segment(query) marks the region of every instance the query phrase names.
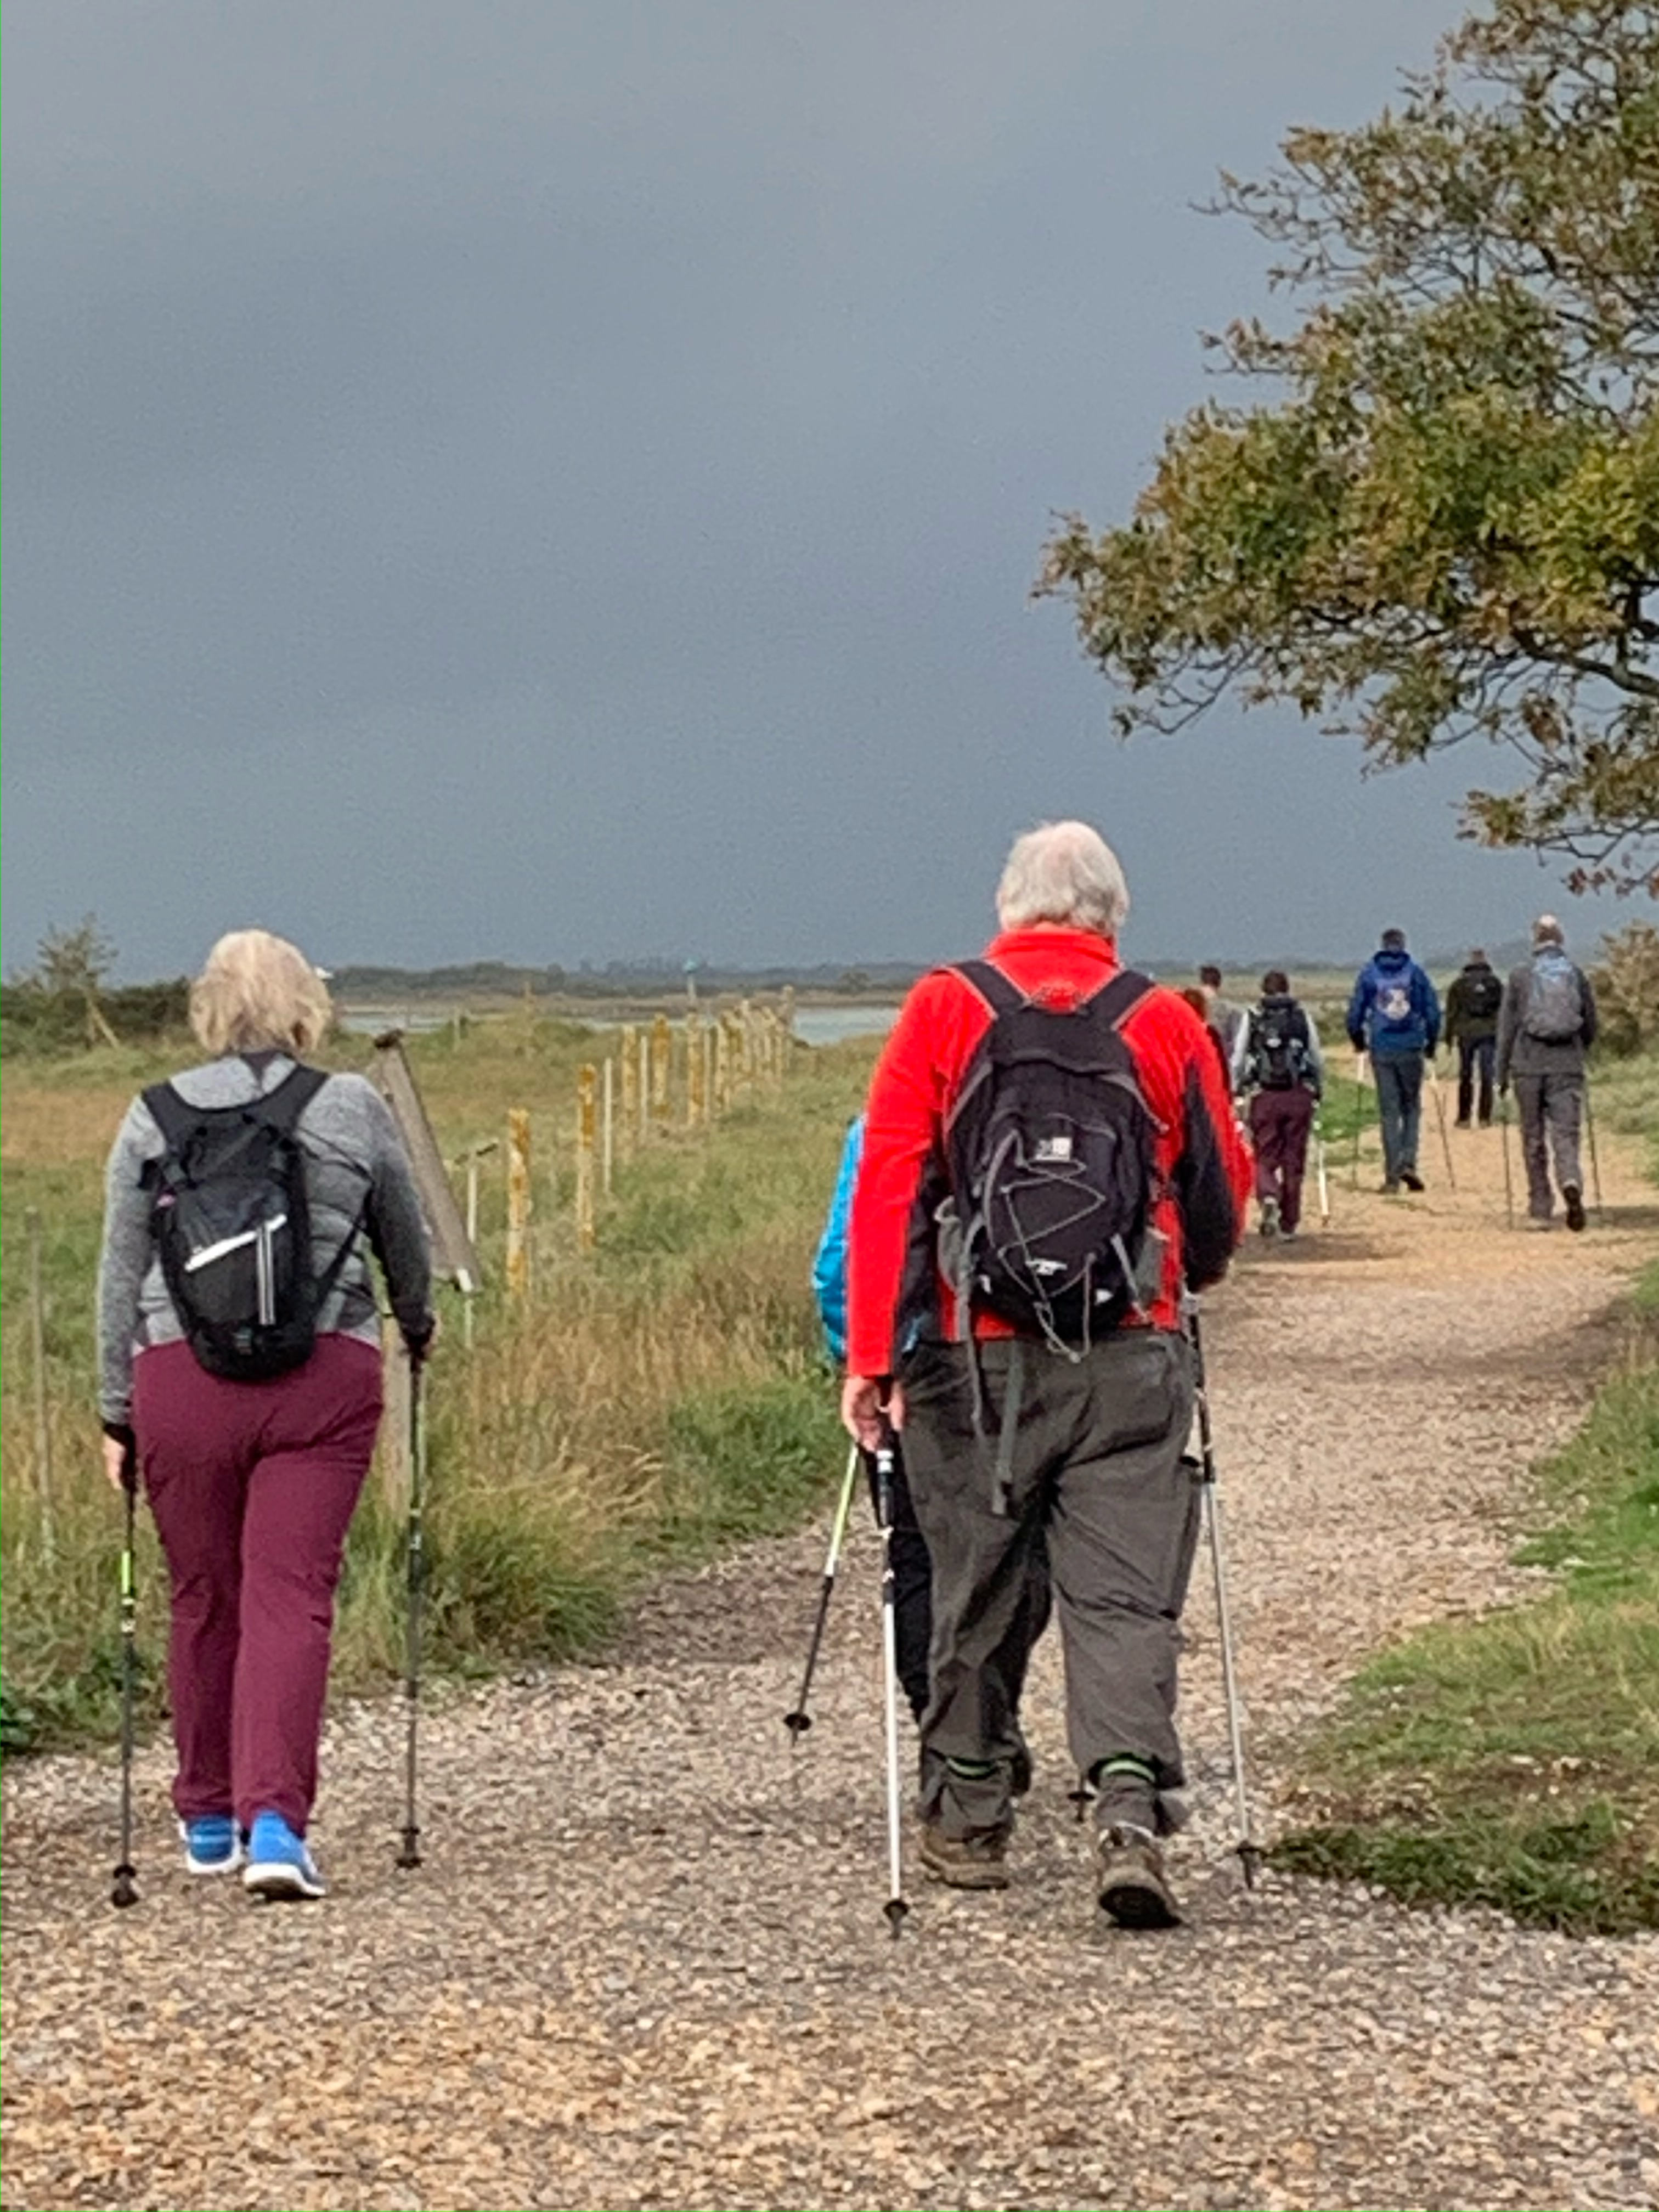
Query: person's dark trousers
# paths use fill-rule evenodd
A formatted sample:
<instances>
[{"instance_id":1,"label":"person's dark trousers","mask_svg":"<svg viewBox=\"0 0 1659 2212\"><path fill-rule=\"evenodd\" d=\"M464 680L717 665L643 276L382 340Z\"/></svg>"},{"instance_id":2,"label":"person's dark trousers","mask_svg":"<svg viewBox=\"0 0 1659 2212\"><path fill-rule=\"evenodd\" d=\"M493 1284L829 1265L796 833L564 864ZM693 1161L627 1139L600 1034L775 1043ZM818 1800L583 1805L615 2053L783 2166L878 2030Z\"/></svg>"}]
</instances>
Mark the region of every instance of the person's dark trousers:
<instances>
[{"instance_id":1,"label":"person's dark trousers","mask_svg":"<svg viewBox=\"0 0 1659 2212\"><path fill-rule=\"evenodd\" d=\"M1312 1093L1299 1085L1284 1090L1258 1090L1249 1103L1249 1123L1255 1164L1255 1192L1258 1200L1274 1200L1278 1203L1282 1230L1294 1233L1299 1224L1306 1158L1316 1103Z\"/></svg>"},{"instance_id":2,"label":"person's dark trousers","mask_svg":"<svg viewBox=\"0 0 1659 2212\"><path fill-rule=\"evenodd\" d=\"M1045 1541L1063 1641L1070 1748L1079 1771L1092 1777L1110 1759L1138 1760L1148 1778L1133 1804L1099 1800L1100 1815L1161 1824L1157 1796L1184 1779L1174 1719L1179 1620L1199 1528L1200 1490L1183 1454L1194 1404L1189 1347L1171 1331L1121 1329L1075 1361L1030 1339L919 1346L904 1365L905 1445L912 1496L933 1564L932 1698L922 1724L922 1814L951 1838L1005 1833L1012 1823L1017 1705L1033 1637L1032 1565ZM975 1426L971 1356L981 1364L983 1428ZM1010 1437L999 1433L1018 1368L1018 1409Z\"/></svg>"},{"instance_id":3,"label":"person's dark trousers","mask_svg":"<svg viewBox=\"0 0 1659 2212\"><path fill-rule=\"evenodd\" d=\"M1531 1219L1549 1221L1554 1208L1550 1172L1553 1159L1557 1185L1565 1191L1570 1185L1583 1193L1583 1181L1579 1146L1583 1121L1584 1077L1580 1070L1555 1073L1517 1073L1511 1076L1520 1119L1521 1149L1528 1185L1528 1210Z\"/></svg>"},{"instance_id":4,"label":"person's dark trousers","mask_svg":"<svg viewBox=\"0 0 1659 2212\"><path fill-rule=\"evenodd\" d=\"M1492 1118L1496 1036L1459 1039L1458 1124L1467 1126L1476 1104L1478 1083L1478 1116L1482 1127L1489 1124Z\"/></svg>"},{"instance_id":5,"label":"person's dark trousers","mask_svg":"<svg viewBox=\"0 0 1659 2212\"><path fill-rule=\"evenodd\" d=\"M894 1454L892 1557L894 1577L896 1660L901 1685L920 1727L928 1701L932 1627L932 1564L927 1545L917 1521L901 1443ZM1021 1632L1027 1652L1038 1642L1053 1610L1046 1548L1040 1545L1032 1559L1022 1607ZM874 1455L862 1454L873 1507L878 1505ZM1029 1781L1029 1754L1021 1753Z\"/></svg>"},{"instance_id":6,"label":"person's dark trousers","mask_svg":"<svg viewBox=\"0 0 1659 2212\"><path fill-rule=\"evenodd\" d=\"M919 1723L928 1700L928 1658L932 1632L932 1568L927 1546L916 1520L901 1444L894 1457L890 1558L893 1569L896 1663L901 1686ZM862 1453L872 1505L878 1505L874 1454Z\"/></svg>"},{"instance_id":7,"label":"person's dark trousers","mask_svg":"<svg viewBox=\"0 0 1659 2212\"><path fill-rule=\"evenodd\" d=\"M1373 1057L1384 1161L1384 1181L1390 1185L1396 1185L1403 1174L1417 1172L1425 1056L1419 1052Z\"/></svg>"}]
</instances>

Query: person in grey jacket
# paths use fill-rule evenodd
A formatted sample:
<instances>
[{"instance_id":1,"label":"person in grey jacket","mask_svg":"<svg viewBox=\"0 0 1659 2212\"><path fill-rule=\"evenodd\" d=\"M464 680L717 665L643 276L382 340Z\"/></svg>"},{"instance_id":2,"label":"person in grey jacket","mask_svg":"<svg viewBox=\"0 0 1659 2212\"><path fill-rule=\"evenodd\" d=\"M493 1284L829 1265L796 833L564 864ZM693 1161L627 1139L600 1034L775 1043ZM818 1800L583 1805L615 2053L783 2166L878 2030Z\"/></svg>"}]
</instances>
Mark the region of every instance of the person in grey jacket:
<instances>
[{"instance_id":1,"label":"person in grey jacket","mask_svg":"<svg viewBox=\"0 0 1659 2212\"><path fill-rule=\"evenodd\" d=\"M434 1329L427 1234L410 1169L388 1107L361 1074L329 1074L306 1100L294 1125L308 1217L313 1279L324 1291L308 1354L295 1366L257 1380L232 1379L200 1364L164 1272L157 1225L172 1194L161 1166L170 1150L156 1116L271 1102L326 1030L332 1013L323 981L295 946L258 929L221 938L191 992L191 1028L212 1059L177 1076L155 1110L142 1095L130 1106L110 1154L99 1286L100 1399L106 1474L117 1486L142 1479L171 1573L169 1689L178 1765L173 1795L191 1872L243 1872L248 1887L268 1893L319 1897L324 1887L304 1838L313 1803L337 1581L344 1540L371 1458L381 1409L380 1328L368 1251L383 1268L393 1314L414 1358L423 1357ZM247 1239L230 1237L208 1249L214 1256Z\"/></svg>"},{"instance_id":2,"label":"person in grey jacket","mask_svg":"<svg viewBox=\"0 0 1659 2212\"><path fill-rule=\"evenodd\" d=\"M1506 987L1499 1020L1496 1072L1500 1096L1513 1086L1521 1124L1522 1148L1528 1178L1529 1224L1546 1230L1553 1224L1552 1161L1570 1230L1582 1232L1586 1224L1579 1146L1584 1104L1586 1054L1597 1033L1597 1012L1589 977L1566 957L1563 927L1553 915L1544 915L1533 924L1531 959L1513 971Z\"/></svg>"}]
</instances>

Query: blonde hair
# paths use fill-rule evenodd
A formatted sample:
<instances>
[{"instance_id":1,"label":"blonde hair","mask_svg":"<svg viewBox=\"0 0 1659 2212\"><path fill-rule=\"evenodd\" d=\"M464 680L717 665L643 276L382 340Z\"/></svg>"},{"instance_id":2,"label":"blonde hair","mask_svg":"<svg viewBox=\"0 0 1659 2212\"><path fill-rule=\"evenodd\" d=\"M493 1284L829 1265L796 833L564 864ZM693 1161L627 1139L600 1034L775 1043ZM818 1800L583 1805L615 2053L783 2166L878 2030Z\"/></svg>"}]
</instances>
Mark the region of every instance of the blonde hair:
<instances>
[{"instance_id":1,"label":"blonde hair","mask_svg":"<svg viewBox=\"0 0 1659 2212\"><path fill-rule=\"evenodd\" d=\"M997 890L997 913L1003 929L1012 929L1042 922L1073 927L1114 936L1128 911L1129 896L1121 865L1113 851L1091 826L1076 820L1038 825L1018 838L1011 850Z\"/></svg>"},{"instance_id":2,"label":"blonde hair","mask_svg":"<svg viewBox=\"0 0 1659 2212\"><path fill-rule=\"evenodd\" d=\"M332 1018L332 1005L319 974L294 944L256 927L227 933L216 943L190 992L190 1024L199 1042L212 1055L270 1048L301 1055L314 1048L325 1035Z\"/></svg>"}]
</instances>

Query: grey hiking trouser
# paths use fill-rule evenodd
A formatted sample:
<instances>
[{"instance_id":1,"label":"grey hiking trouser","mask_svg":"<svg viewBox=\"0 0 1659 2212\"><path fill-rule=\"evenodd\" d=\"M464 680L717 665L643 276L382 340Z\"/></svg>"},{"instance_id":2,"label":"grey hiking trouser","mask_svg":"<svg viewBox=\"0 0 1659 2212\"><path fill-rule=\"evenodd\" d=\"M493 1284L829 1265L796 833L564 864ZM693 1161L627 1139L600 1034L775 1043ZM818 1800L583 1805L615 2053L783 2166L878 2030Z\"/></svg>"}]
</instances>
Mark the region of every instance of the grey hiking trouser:
<instances>
[{"instance_id":1,"label":"grey hiking trouser","mask_svg":"<svg viewBox=\"0 0 1659 2212\"><path fill-rule=\"evenodd\" d=\"M919 1346L904 1365L904 1449L914 1503L933 1559L932 1698L921 1725L921 1811L950 1837L1005 1832L1011 1825L1015 1705L1030 1644L1030 1566L1045 1538L1063 1645L1070 1752L1084 1775L1124 1754L1145 1762L1149 1778L1128 1816L1153 1814L1154 1793L1179 1787L1184 1777L1176 1727L1177 1628L1200 1525L1200 1488L1184 1454L1194 1404L1190 1349L1180 1334L1138 1328L1116 1332L1075 1362L1032 1340ZM983 1433L975 1427L971 1358L977 1356L984 1385ZM1015 1361L1021 1371L1013 1427L1000 1434ZM999 1461L1007 1480L1006 1509L998 1510Z\"/></svg>"},{"instance_id":2,"label":"grey hiking trouser","mask_svg":"<svg viewBox=\"0 0 1659 2212\"><path fill-rule=\"evenodd\" d=\"M1383 1154L1385 1182L1396 1185L1404 1173L1417 1170L1425 1061L1421 1052L1373 1057L1372 1063L1377 1095L1379 1122Z\"/></svg>"},{"instance_id":3,"label":"grey hiking trouser","mask_svg":"<svg viewBox=\"0 0 1659 2212\"><path fill-rule=\"evenodd\" d=\"M1583 1185L1579 1148L1584 1090L1584 1075L1577 1072L1511 1075L1521 1126L1521 1147L1528 1179L1529 1215L1535 1219L1549 1220L1554 1209L1549 1166L1553 1157L1556 1184L1564 1191L1570 1185L1583 1192Z\"/></svg>"}]
</instances>

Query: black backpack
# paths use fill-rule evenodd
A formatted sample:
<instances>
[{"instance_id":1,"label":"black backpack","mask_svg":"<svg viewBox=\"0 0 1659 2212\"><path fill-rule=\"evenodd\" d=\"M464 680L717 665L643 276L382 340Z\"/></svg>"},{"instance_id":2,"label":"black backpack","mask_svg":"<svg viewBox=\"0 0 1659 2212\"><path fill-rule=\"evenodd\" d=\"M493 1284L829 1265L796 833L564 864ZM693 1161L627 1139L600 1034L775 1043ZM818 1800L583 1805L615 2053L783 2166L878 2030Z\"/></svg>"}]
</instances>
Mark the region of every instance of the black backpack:
<instances>
[{"instance_id":1,"label":"black backpack","mask_svg":"<svg viewBox=\"0 0 1659 2212\"><path fill-rule=\"evenodd\" d=\"M975 960L956 969L988 1004L994 1018L971 1058L944 1131L950 1197L942 1217L941 1263L955 1280L959 1325L966 1334L972 1310L987 1310L1059 1349L1083 1348L1142 1304L1136 1277L1156 1186L1153 1146L1157 1129L1120 1024L1152 986L1146 977L1124 969L1075 1007L1060 1008L1026 997L993 964Z\"/></svg>"},{"instance_id":2,"label":"black backpack","mask_svg":"<svg viewBox=\"0 0 1659 2212\"><path fill-rule=\"evenodd\" d=\"M320 1279L313 1276L304 1152L295 1133L301 1114L328 1079L325 1072L298 1066L271 1093L243 1105L204 1108L190 1105L169 1083L145 1090L143 1100L158 1125L167 1150L147 1172L153 1195L152 1224L166 1284L189 1344L201 1366L211 1374L235 1381L266 1380L302 1364L314 1347L316 1318L356 1239L355 1227Z\"/></svg>"},{"instance_id":3,"label":"black backpack","mask_svg":"<svg viewBox=\"0 0 1659 2212\"><path fill-rule=\"evenodd\" d=\"M1463 971L1462 1006L1464 1012L1473 1020L1486 1022L1498 1013L1503 996L1503 987L1497 975L1489 969L1474 969Z\"/></svg>"},{"instance_id":4,"label":"black backpack","mask_svg":"<svg viewBox=\"0 0 1659 2212\"><path fill-rule=\"evenodd\" d=\"M1250 1013L1249 1040L1249 1070L1259 1087L1268 1090L1290 1090L1302 1081L1309 1066L1306 1021L1298 1005L1291 998L1274 994Z\"/></svg>"}]
</instances>

